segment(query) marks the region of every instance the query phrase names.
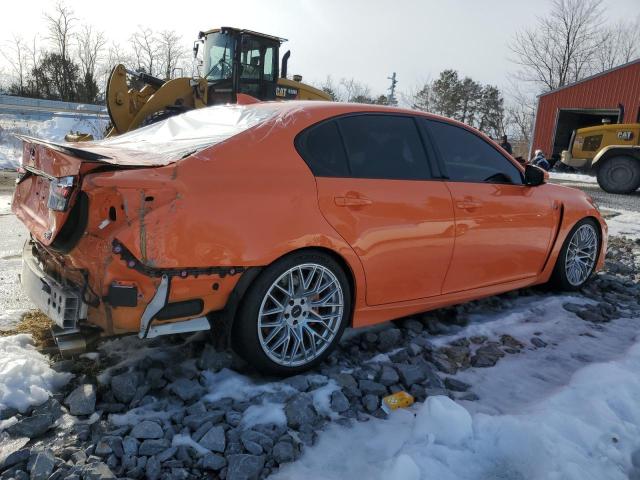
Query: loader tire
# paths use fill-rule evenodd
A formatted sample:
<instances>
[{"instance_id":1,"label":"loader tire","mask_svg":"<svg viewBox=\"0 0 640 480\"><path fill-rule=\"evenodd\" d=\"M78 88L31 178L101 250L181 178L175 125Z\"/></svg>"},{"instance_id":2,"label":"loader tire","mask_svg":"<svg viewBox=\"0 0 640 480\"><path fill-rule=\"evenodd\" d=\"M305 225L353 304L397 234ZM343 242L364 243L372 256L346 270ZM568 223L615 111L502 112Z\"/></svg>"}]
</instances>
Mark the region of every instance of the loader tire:
<instances>
[{"instance_id":1,"label":"loader tire","mask_svg":"<svg viewBox=\"0 0 640 480\"><path fill-rule=\"evenodd\" d=\"M597 176L597 180L599 185L605 192L619 194L627 194L636 191L640 186L640 159L629 156L616 156L603 161L604 163L598 167Z\"/></svg>"}]
</instances>

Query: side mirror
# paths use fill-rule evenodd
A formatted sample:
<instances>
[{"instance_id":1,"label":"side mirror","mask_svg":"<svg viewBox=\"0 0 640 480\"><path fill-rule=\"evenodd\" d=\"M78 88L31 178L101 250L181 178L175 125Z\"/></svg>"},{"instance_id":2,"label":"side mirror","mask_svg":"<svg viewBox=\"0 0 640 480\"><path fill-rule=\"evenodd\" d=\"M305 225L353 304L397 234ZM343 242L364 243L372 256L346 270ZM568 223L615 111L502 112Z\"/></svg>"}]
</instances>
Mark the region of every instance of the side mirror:
<instances>
[{"instance_id":1,"label":"side mirror","mask_svg":"<svg viewBox=\"0 0 640 480\"><path fill-rule=\"evenodd\" d=\"M537 186L545 183L547 177L546 172L542 169L528 163L525 167L524 180L526 185L531 186Z\"/></svg>"},{"instance_id":2,"label":"side mirror","mask_svg":"<svg viewBox=\"0 0 640 480\"><path fill-rule=\"evenodd\" d=\"M200 41L195 41L193 47L193 58L196 59L197 57L198 52L199 48Z\"/></svg>"}]
</instances>

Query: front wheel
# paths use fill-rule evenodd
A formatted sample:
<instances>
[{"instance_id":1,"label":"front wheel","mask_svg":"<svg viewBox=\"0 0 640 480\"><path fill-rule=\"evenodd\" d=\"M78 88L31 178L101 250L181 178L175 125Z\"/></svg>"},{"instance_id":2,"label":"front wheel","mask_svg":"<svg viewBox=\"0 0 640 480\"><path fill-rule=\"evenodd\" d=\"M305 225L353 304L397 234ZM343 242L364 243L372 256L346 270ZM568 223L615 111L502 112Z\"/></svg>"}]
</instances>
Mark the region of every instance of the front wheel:
<instances>
[{"instance_id":1,"label":"front wheel","mask_svg":"<svg viewBox=\"0 0 640 480\"><path fill-rule=\"evenodd\" d=\"M307 251L292 254L279 260L265 269L250 288L244 299L233 326L232 343L235 350L247 361L262 372L279 375L292 375L306 370L320 363L337 344L350 318L351 306L351 294L346 274L338 263L329 255L322 252Z\"/></svg>"},{"instance_id":2,"label":"front wheel","mask_svg":"<svg viewBox=\"0 0 640 480\"><path fill-rule=\"evenodd\" d=\"M597 180L600 187L605 191L609 193L623 194L632 193L640 187L640 159L627 156L619 156L607 159L598 167L597 176Z\"/></svg>"},{"instance_id":3,"label":"front wheel","mask_svg":"<svg viewBox=\"0 0 640 480\"><path fill-rule=\"evenodd\" d=\"M567 237L557 259L552 278L552 283L564 290L577 290L587 282L594 270L600 250L601 242L600 228L593 219L583 219L574 226Z\"/></svg>"}]
</instances>

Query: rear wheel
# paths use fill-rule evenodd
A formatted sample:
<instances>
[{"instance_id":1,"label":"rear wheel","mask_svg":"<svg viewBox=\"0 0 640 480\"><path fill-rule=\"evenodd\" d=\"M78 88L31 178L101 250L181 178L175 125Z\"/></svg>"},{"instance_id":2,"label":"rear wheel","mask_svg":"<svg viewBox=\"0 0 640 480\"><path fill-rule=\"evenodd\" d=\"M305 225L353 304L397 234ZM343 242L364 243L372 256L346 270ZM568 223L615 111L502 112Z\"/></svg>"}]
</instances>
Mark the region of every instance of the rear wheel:
<instances>
[{"instance_id":1,"label":"rear wheel","mask_svg":"<svg viewBox=\"0 0 640 480\"><path fill-rule=\"evenodd\" d=\"M583 219L574 226L567 237L557 259L552 278L552 283L563 290L577 290L587 282L594 270L601 246L600 229L596 222L591 219Z\"/></svg>"},{"instance_id":2,"label":"rear wheel","mask_svg":"<svg viewBox=\"0 0 640 480\"><path fill-rule=\"evenodd\" d=\"M640 187L640 159L628 156L617 156L604 160L603 164L598 167L597 177L598 183L603 190L609 193L616 193L621 194L632 193Z\"/></svg>"},{"instance_id":3,"label":"rear wheel","mask_svg":"<svg viewBox=\"0 0 640 480\"><path fill-rule=\"evenodd\" d=\"M351 293L346 275L340 266L331 256L321 252L310 251L295 253L283 258L268 267L256 280L245 297L233 326L232 341L235 350L246 360L262 372L279 375L292 375L308 369L320 363L337 344L350 317L351 303Z\"/></svg>"}]
</instances>

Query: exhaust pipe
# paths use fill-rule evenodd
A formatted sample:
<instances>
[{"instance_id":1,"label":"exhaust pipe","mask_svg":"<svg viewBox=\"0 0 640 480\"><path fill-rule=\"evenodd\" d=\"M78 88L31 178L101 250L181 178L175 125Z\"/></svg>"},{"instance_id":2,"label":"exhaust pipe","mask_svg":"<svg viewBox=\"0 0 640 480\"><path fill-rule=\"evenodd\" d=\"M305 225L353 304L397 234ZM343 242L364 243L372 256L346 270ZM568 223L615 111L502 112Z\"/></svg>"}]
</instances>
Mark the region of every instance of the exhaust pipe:
<instances>
[{"instance_id":1,"label":"exhaust pipe","mask_svg":"<svg viewBox=\"0 0 640 480\"><path fill-rule=\"evenodd\" d=\"M55 326L51 329L53 337L61 355L66 358L86 352L100 337L98 330L93 328L78 329L78 328L65 329Z\"/></svg>"},{"instance_id":2,"label":"exhaust pipe","mask_svg":"<svg viewBox=\"0 0 640 480\"><path fill-rule=\"evenodd\" d=\"M288 62L291 53L289 49L283 56L282 58L282 62L280 76L282 78L287 78Z\"/></svg>"}]
</instances>

